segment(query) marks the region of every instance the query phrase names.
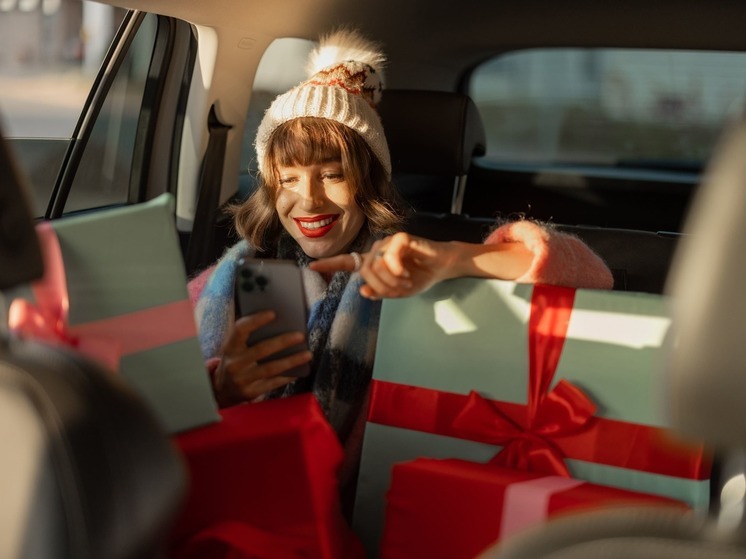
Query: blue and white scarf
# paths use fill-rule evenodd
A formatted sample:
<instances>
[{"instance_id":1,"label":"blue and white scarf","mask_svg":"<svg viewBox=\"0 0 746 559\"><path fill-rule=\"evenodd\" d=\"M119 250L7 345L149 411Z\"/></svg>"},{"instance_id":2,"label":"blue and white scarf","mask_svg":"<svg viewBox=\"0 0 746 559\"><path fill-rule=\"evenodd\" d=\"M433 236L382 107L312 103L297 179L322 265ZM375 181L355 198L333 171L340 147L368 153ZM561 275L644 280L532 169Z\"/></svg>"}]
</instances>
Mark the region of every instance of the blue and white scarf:
<instances>
[{"instance_id":1,"label":"blue and white scarf","mask_svg":"<svg viewBox=\"0 0 746 559\"><path fill-rule=\"evenodd\" d=\"M311 260L288 235L283 234L276 250L270 257L295 259L302 268L305 292L308 305L308 343L313 354L311 374L268 394L269 399L312 391L341 439L345 441L358 414L371 377L381 304L359 296L359 289L363 282L358 273L336 272L328 283L322 276L306 267ZM224 337L235 319L234 302L234 278L238 263L242 257L252 256L256 253L246 241L240 241L224 253L204 286L196 305L196 315L202 351L206 359L218 356ZM371 242L367 234L361 234L350 250L365 251Z\"/></svg>"}]
</instances>

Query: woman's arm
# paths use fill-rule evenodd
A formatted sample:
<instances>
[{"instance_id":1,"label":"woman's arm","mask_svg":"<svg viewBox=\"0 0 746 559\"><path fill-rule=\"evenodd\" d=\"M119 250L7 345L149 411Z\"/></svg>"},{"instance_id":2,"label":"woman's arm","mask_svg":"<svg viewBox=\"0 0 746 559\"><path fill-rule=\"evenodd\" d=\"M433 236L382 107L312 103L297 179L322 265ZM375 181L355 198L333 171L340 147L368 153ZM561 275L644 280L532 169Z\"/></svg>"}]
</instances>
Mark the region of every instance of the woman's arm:
<instances>
[{"instance_id":1,"label":"woman's arm","mask_svg":"<svg viewBox=\"0 0 746 559\"><path fill-rule=\"evenodd\" d=\"M497 278L525 283L543 283L573 287L608 289L613 286L612 274L602 260L581 241L575 237L529 221L521 221L504 225L491 234L484 244L467 243L458 241L438 242L403 233L399 233L376 242L370 251L364 255L360 272L367 283L361 288L361 295L372 298L409 296L423 291L443 280L464 276ZM317 271L354 270L355 262L349 254L312 262L311 267Z\"/></svg>"}]
</instances>

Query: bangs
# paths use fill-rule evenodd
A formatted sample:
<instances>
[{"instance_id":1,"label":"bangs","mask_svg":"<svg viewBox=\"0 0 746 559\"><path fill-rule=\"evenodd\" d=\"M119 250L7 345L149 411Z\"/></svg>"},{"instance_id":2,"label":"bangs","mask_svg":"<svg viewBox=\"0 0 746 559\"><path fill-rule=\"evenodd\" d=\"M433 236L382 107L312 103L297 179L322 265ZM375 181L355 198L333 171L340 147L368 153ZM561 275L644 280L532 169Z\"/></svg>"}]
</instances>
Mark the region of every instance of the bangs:
<instances>
[{"instance_id":1,"label":"bangs","mask_svg":"<svg viewBox=\"0 0 746 559\"><path fill-rule=\"evenodd\" d=\"M274 131L270 139L268 153L272 154L271 167L276 170L278 166L309 165L321 161L341 161L345 163L347 153L343 153L347 135L344 126L334 121L317 118L297 118L283 124Z\"/></svg>"}]
</instances>

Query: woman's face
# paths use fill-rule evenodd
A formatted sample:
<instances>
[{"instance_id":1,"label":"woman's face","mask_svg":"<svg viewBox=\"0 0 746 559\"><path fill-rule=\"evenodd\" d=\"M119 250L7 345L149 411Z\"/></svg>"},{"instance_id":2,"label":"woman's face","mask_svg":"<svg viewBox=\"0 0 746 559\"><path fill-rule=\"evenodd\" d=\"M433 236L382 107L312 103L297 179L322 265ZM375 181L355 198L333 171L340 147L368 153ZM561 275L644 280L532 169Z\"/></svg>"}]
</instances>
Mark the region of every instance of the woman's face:
<instances>
[{"instance_id":1,"label":"woman's face","mask_svg":"<svg viewBox=\"0 0 746 559\"><path fill-rule=\"evenodd\" d=\"M341 161L331 160L307 166L297 165L278 167L278 175L279 189L275 206L282 225L296 241L308 256L315 259L332 256L346 252L365 222L365 215L355 200L352 185L346 181Z\"/></svg>"}]
</instances>

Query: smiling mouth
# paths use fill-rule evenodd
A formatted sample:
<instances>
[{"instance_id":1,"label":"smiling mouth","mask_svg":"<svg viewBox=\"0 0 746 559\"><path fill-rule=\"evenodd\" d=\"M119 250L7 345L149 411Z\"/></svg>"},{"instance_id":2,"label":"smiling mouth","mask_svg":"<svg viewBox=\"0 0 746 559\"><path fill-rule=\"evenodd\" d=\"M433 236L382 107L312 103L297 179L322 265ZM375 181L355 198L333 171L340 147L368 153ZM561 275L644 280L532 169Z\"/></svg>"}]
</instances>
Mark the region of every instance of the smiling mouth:
<instances>
[{"instance_id":1,"label":"smiling mouth","mask_svg":"<svg viewBox=\"0 0 746 559\"><path fill-rule=\"evenodd\" d=\"M325 215L312 218L293 218L302 234L312 238L324 236L332 229L339 217L338 215Z\"/></svg>"}]
</instances>

